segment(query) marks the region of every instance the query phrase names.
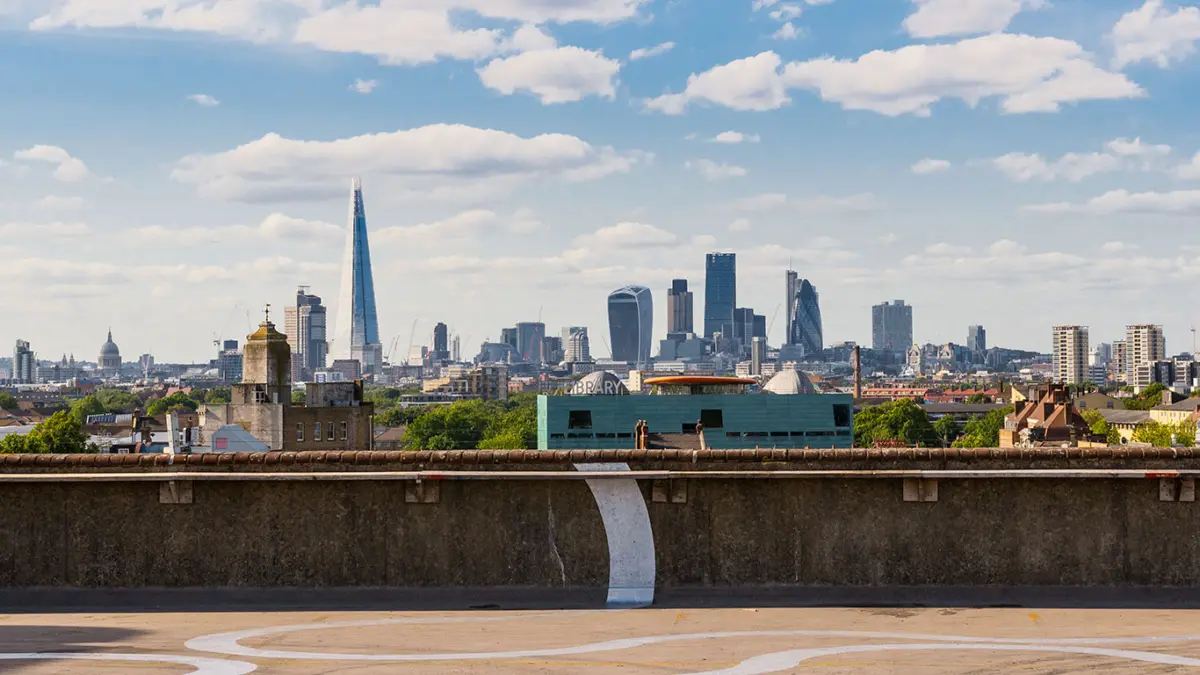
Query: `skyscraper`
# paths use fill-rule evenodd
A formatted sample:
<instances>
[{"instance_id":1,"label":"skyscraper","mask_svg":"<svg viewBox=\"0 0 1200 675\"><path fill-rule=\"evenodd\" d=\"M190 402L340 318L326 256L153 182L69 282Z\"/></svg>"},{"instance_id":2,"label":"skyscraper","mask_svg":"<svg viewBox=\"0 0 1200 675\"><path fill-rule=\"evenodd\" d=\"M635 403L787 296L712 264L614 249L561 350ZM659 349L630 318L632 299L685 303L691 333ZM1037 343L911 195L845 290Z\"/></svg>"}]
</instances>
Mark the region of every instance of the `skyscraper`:
<instances>
[{"instance_id":1,"label":"skyscraper","mask_svg":"<svg viewBox=\"0 0 1200 675\"><path fill-rule=\"evenodd\" d=\"M626 286L612 292L608 298L608 307L612 360L647 366L650 362L651 343L653 334L653 314L651 290L643 286Z\"/></svg>"},{"instance_id":2,"label":"skyscraper","mask_svg":"<svg viewBox=\"0 0 1200 675\"><path fill-rule=\"evenodd\" d=\"M1089 373L1088 369L1089 337L1088 327L1075 325L1053 326L1053 345L1052 376L1054 381L1065 384L1078 384L1087 380Z\"/></svg>"},{"instance_id":3,"label":"skyscraper","mask_svg":"<svg viewBox=\"0 0 1200 675\"><path fill-rule=\"evenodd\" d=\"M306 381L316 371L325 369L328 351L327 336L327 313L320 297L306 293L307 286L300 286L297 291L295 305L284 308L285 331L291 351L292 377L294 382Z\"/></svg>"},{"instance_id":4,"label":"skyscraper","mask_svg":"<svg viewBox=\"0 0 1200 675\"><path fill-rule=\"evenodd\" d=\"M732 330L732 338L740 355L744 356L749 354L752 339L754 335L755 314L753 308L735 308L733 317Z\"/></svg>"},{"instance_id":5,"label":"skyscraper","mask_svg":"<svg viewBox=\"0 0 1200 675\"><path fill-rule=\"evenodd\" d=\"M564 360L568 363L590 363L591 361L588 331L587 327L567 327L562 330L564 353Z\"/></svg>"},{"instance_id":6,"label":"skyscraper","mask_svg":"<svg viewBox=\"0 0 1200 675\"><path fill-rule=\"evenodd\" d=\"M28 341L17 339L13 354L11 378L14 384L36 384L36 358Z\"/></svg>"},{"instance_id":7,"label":"skyscraper","mask_svg":"<svg viewBox=\"0 0 1200 675\"><path fill-rule=\"evenodd\" d=\"M359 362L363 373L375 373L382 361L382 346L379 340L376 307L364 204L360 179L356 178L352 181L349 225L343 262L341 288L337 311L336 331L331 342L335 358L355 360Z\"/></svg>"},{"instance_id":8,"label":"skyscraper","mask_svg":"<svg viewBox=\"0 0 1200 675\"><path fill-rule=\"evenodd\" d=\"M787 309L788 316L786 345L800 348L802 356L813 357L823 353L823 326L819 303L819 294L809 280L798 278L795 272L788 270L787 283L789 295Z\"/></svg>"},{"instance_id":9,"label":"skyscraper","mask_svg":"<svg viewBox=\"0 0 1200 675\"><path fill-rule=\"evenodd\" d=\"M444 361L450 359L448 328L446 324L439 322L434 327L432 339L433 347L433 359L438 362Z\"/></svg>"},{"instance_id":10,"label":"skyscraper","mask_svg":"<svg viewBox=\"0 0 1200 675\"><path fill-rule=\"evenodd\" d=\"M501 343L510 345L515 351L518 343L517 338L517 329L515 328L501 328L500 341Z\"/></svg>"},{"instance_id":11,"label":"skyscraper","mask_svg":"<svg viewBox=\"0 0 1200 675\"><path fill-rule=\"evenodd\" d=\"M982 325L972 325L968 327L968 332L966 345L967 349L973 353L982 352L986 351L986 331Z\"/></svg>"},{"instance_id":12,"label":"skyscraper","mask_svg":"<svg viewBox=\"0 0 1200 675\"><path fill-rule=\"evenodd\" d=\"M1135 375L1140 366L1146 366L1154 362L1166 359L1165 341L1162 325L1146 324L1136 324L1126 326L1125 350L1126 350L1125 366L1127 370L1127 381L1135 386L1146 386L1150 383L1136 381Z\"/></svg>"},{"instance_id":13,"label":"skyscraper","mask_svg":"<svg viewBox=\"0 0 1200 675\"><path fill-rule=\"evenodd\" d=\"M516 348L522 359L527 362L537 364L545 363L545 356L543 352L545 333L545 325L541 322L521 322L516 324Z\"/></svg>"},{"instance_id":14,"label":"skyscraper","mask_svg":"<svg viewBox=\"0 0 1200 675\"><path fill-rule=\"evenodd\" d=\"M1113 381L1120 382L1129 382L1128 372L1127 345L1125 340L1114 340L1112 343L1112 349L1110 365L1110 372Z\"/></svg>"},{"instance_id":15,"label":"skyscraper","mask_svg":"<svg viewBox=\"0 0 1200 675\"><path fill-rule=\"evenodd\" d=\"M708 253L706 257L706 269L704 315L704 337L710 338L716 333L725 333L732 338L733 315L736 304L736 253Z\"/></svg>"},{"instance_id":16,"label":"skyscraper","mask_svg":"<svg viewBox=\"0 0 1200 675\"><path fill-rule=\"evenodd\" d=\"M667 335L674 333L683 334L694 332L693 311L693 294L688 289L688 283L686 279L675 279L668 290L667 301Z\"/></svg>"},{"instance_id":17,"label":"skyscraper","mask_svg":"<svg viewBox=\"0 0 1200 675\"><path fill-rule=\"evenodd\" d=\"M892 302L884 302L872 307L872 348L876 350L898 352L906 352L913 343L913 328L912 307L908 305L902 300L896 300Z\"/></svg>"}]
</instances>

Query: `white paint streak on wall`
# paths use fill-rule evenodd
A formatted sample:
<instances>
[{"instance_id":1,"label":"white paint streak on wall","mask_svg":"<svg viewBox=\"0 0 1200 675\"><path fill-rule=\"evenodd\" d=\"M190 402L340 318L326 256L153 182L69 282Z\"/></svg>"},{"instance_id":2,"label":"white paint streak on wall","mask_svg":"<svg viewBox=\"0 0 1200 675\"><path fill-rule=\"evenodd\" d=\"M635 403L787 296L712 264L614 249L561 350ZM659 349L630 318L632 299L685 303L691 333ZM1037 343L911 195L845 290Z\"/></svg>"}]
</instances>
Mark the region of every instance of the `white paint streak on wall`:
<instances>
[{"instance_id":1,"label":"white paint streak on wall","mask_svg":"<svg viewBox=\"0 0 1200 675\"><path fill-rule=\"evenodd\" d=\"M548 537L552 556L558 570L561 580L562 585L565 587L567 583L564 563L558 550L556 541L557 537L556 524L550 495L548 494L547 498L548 520Z\"/></svg>"},{"instance_id":2,"label":"white paint streak on wall","mask_svg":"<svg viewBox=\"0 0 1200 675\"><path fill-rule=\"evenodd\" d=\"M192 666L195 670L191 671L191 675L244 675L257 669L256 665L241 661L174 655L145 654L97 653L62 653L41 652L37 653L0 653L0 660L43 660L60 661L64 660L87 661L113 661L167 663L180 664Z\"/></svg>"},{"instance_id":3,"label":"white paint streak on wall","mask_svg":"<svg viewBox=\"0 0 1200 675\"><path fill-rule=\"evenodd\" d=\"M638 607L653 604L656 570L656 561L653 534L644 497L635 479L623 480L586 480L587 484L593 495L601 514L607 537L610 559L610 574L607 604L611 607ZM583 463L574 465L578 471L630 471L626 463Z\"/></svg>"}]
</instances>

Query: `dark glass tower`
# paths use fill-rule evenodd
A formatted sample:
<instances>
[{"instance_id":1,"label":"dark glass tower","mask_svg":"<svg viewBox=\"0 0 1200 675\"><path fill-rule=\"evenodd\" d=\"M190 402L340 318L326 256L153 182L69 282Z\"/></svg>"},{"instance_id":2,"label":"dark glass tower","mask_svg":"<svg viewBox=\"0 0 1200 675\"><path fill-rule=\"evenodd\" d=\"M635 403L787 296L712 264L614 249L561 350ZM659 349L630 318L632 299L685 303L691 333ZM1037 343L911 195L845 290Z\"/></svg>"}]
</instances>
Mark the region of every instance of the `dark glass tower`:
<instances>
[{"instance_id":1,"label":"dark glass tower","mask_svg":"<svg viewBox=\"0 0 1200 675\"><path fill-rule=\"evenodd\" d=\"M612 292L608 298L608 306L612 360L642 365L649 364L653 329L653 314L651 290L643 286L626 286Z\"/></svg>"},{"instance_id":2,"label":"dark glass tower","mask_svg":"<svg viewBox=\"0 0 1200 675\"><path fill-rule=\"evenodd\" d=\"M709 338L716 333L724 333L731 336L736 302L736 253L711 253L706 255L706 269L704 315L704 337Z\"/></svg>"},{"instance_id":3,"label":"dark glass tower","mask_svg":"<svg viewBox=\"0 0 1200 675\"><path fill-rule=\"evenodd\" d=\"M817 290L807 279L803 279L794 284L794 294L789 309L790 322L787 344L802 347L804 356L813 356L821 354L824 345L822 321ZM793 288L793 282L789 279L789 288Z\"/></svg>"}]
</instances>

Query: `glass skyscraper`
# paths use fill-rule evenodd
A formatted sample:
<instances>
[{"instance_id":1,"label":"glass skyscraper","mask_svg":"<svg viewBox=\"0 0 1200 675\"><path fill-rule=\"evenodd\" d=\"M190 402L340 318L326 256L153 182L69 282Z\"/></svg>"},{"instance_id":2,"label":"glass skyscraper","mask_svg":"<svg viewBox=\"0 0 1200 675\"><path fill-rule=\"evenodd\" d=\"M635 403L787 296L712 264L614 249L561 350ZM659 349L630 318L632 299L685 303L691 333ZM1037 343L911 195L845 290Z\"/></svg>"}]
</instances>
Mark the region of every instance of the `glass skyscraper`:
<instances>
[{"instance_id":1,"label":"glass skyscraper","mask_svg":"<svg viewBox=\"0 0 1200 675\"><path fill-rule=\"evenodd\" d=\"M819 356L823 350L823 331L818 292L808 279L793 279L794 272L789 272L788 287L793 294L789 302L788 311L789 322L788 329L787 344L800 347L804 356Z\"/></svg>"},{"instance_id":2,"label":"glass skyscraper","mask_svg":"<svg viewBox=\"0 0 1200 675\"><path fill-rule=\"evenodd\" d=\"M608 307L612 360L642 365L649 364L653 329L653 313L651 292L649 288L642 286L626 286L612 292L608 298Z\"/></svg>"},{"instance_id":3,"label":"glass skyscraper","mask_svg":"<svg viewBox=\"0 0 1200 675\"><path fill-rule=\"evenodd\" d=\"M331 341L334 358L357 360L361 365L362 373L376 373L382 362L382 346L379 340L376 307L364 205L360 179L356 178L352 181L349 225L342 271L341 287L337 311L336 333Z\"/></svg>"},{"instance_id":4,"label":"glass skyscraper","mask_svg":"<svg viewBox=\"0 0 1200 675\"><path fill-rule=\"evenodd\" d=\"M706 255L706 270L704 312L704 338L710 338L716 333L725 333L732 337L732 332L736 299L736 253L711 253Z\"/></svg>"}]
</instances>

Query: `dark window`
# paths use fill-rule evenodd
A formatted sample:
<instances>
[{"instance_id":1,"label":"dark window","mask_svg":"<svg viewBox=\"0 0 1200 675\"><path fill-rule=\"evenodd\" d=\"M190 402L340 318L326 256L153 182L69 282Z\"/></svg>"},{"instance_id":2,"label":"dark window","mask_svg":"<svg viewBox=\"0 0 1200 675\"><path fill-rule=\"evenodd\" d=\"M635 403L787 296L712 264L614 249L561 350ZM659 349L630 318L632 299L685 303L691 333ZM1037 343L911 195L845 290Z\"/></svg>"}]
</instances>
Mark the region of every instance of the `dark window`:
<instances>
[{"instance_id":1,"label":"dark window","mask_svg":"<svg viewBox=\"0 0 1200 675\"><path fill-rule=\"evenodd\" d=\"M850 430L848 429L837 430L836 435L841 436L849 436L850 434Z\"/></svg>"},{"instance_id":2,"label":"dark window","mask_svg":"<svg viewBox=\"0 0 1200 675\"><path fill-rule=\"evenodd\" d=\"M550 436L551 439L560 439L565 438L565 434L561 433L551 433Z\"/></svg>"},{"instance_id":3,"label":"dark window","mask_svg":"<svg viewBox=\"0 0 1200 675\"><path fill-rule=\"evenodd\" d=\"M573 410L568 412L568 429L592 429L592 418L591 411L585 410Z\"/></svg>"},{"instance_id":4,"label":"dark window","mask_svg":"<svg viewBox=\"0 0 1200 675\"><path fill-rule=\"evenodd\" d=\"M314 425L314 429L313 440L316 442L320 442L322 437L321 434L321 423L317 421Z\"/></svg>"},{"instance_id":5,"label":"dark window","mask_svg":"<svg viewBox=\"0 0 1200 675\"><path fill-rule=\"evenodd\" d=\"M789 432L772 432L769 434L773 437L787 437L789 436Z\"/></svg>"},{"instance_id":6,"label":"dark window","mask_svg":"<svg viewBox=\"0 0 1200 675\"><path fill-rule=\"evenodd\" d=\"M834 436L836 432L832 431L810 431L807 436L813 437L817 437Z\"/></svg>"},{"instance_id":7,"label":"dark window","mask_svg":"<svg viewBox=\"0 0 1200 675\"><path fill-rule=\"evenodd\" d=\"M334 424L331 422L326 425L327 427L327 432L326 441L335 441L335 433Z\"/></svg>"},{"instance_id":8,"label":"dark window","mask_svg":"<svg viewBox=\"0 0 1200 675\"><path fill-rule=\"evenodd\" d=\"M726 432L726 436L730 438L739 438L743 435L739 432Z\"/></svg>"},{"instance_id":9,"label":"dark window","mask_svg":"<svg viewBox=\"0 0 1200 675\"><path fill-rule=\"evenodd\" d=\"M793 437L801 437L805 436L805 432L801 431L794 431L789 434Z\"/></svg>"},{"instance_id":10,"label":"dark window","mask_svg":"<svg viewBox=\"0 0 1200 675\"><path fill-rule=\"evenodd\" d=\"M745 437L766 437L768 436L767 432L745 432Z\"/></svg>"},{"instance_id":11,"label":"dark window","mask_svg":"<svg viewBox=\"0 0 1200 675\"><path fill-rule=\"evenodd\" d=\"M618 432L617 434L617 438L632 438L632 433L630 432Z\"/></svg>"},{"instance_id":12,"label":"dark window","mask_svg":"<svg viewBox=\"0 0 1200 675\"><path fill-rule=\"evenodd\" d=\"M597 438L615 438L617 434L613 433L596 433L595 436Z\"/></svg>"},{"instance_id":13,"label":"dark window","mask_svg":"<svg viewBox=\"0 0 1200 675\"><path fill-rule=\"evenodd\" d=\"M303 423L298 423L296 426L296 439L299 443L304 441L304 427Z\"/></svg>"},{"instance_id":14,"label":"dark window","mask_svg":"<svg viewBox=\"0 0 1200 675\"><path fill-rule=\"evenodd\" d=\"M568 433L566 438L573 439L589 439L593 437L593 435L589 433Z\"/></svg>"},{"instance_id":15,"label":"dark window","mask_svg":"<svg viewBox=\"0 0 1200 675\"><path fill-rule=\"evenodd\" d=\"M339 424L339 433L341 441L347 441L348 437L348 423L345 421L340 421Z\"/></svg>"},{"instance_id":16,"label":"dark window","mask_svg":"<svg viewBox=\"0 0 1200 675\"><path fill-rule=\"evenodd\" d=\"M700 421L705 428L711 428L716 429L723 428L723 419L722 410L701 410Z\"/></svg>"},{"instance_id":17,"label":"dark window","mask_svg":"<svg viewBox=\"0 0 1200 675\"><path fill-rule=\"evenodd\" d=\"M833 406L834 418L834 425L838 427L849 427L851 424L851 417L850 406L847 404L836 404Z\"/></svg>"},{"instance_id":18,"label":"dark window","mask_svg":"<svg viewBox=\"0 0 1200 675\"><path fill-rule=\"evenodd\" d=\"M693 423L686 423L685 421L682 425L681 433L686 434L696 434L696 425Z\"/></svg>"}]
</instances>

